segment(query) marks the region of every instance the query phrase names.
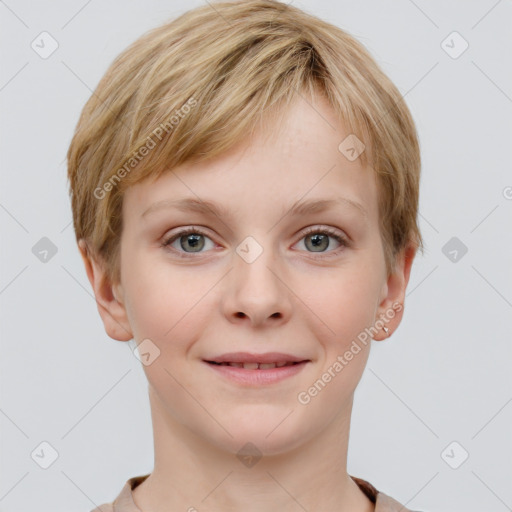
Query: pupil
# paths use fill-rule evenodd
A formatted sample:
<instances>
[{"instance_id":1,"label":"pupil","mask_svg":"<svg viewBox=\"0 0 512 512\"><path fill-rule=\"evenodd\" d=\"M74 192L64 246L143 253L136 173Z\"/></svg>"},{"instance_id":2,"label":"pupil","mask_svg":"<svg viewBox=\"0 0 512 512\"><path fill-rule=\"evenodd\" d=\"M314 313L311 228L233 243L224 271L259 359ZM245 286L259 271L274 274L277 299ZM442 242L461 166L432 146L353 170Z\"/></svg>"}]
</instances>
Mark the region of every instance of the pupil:
<instances>
[{"instance_id":1,"label":"pupil","mask_svg":"<svg viewBox=\"0 0 512 512\"><path fill-rule=\"evenodd\" d=\"M323 241L323 243L324 247L322 248L326 249L325 242L329 240L327 239L329 238L324 235L320 234L316 234L311 236L310 240L311 240L314 247L321 247Z\"/></svg>"},{"instance_id":2,"label":"pupil","mask_svg":"<svg viewBox=\"0 0 512 512\"><path fill-rule=\"evenodd\" d=\"M196 234L191 234L186 236L187 240L187 242L192 248L200 250L204 245L204 241L201 240L202 235ZM181 248L185 249L187 248L183 246L183 243Z\"/></svg>"}]
</instances>

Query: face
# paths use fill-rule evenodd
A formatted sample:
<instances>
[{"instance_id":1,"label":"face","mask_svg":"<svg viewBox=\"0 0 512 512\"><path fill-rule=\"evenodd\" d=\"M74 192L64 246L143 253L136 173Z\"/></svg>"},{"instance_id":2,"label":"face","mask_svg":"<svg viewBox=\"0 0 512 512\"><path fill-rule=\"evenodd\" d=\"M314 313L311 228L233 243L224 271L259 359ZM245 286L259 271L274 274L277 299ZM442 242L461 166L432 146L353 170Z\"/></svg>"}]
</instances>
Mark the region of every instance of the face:
<instances>
[{"instance_id":1,"label":"face","mask_svg":"<svg viewBox=\"0 0 512 512\"><path fill-rule=\"evenodd\" d=\"M116 339L144 341L150 364L144 365L155 407L167 428L178 430L185 427L204 440L234 454L249 440L267 455L288 451L314 438L329 425L349 418L353 394L367 361L370 344L357 341L397 300L403 302L409 264L393 276L387 276L378 224L377 187L373 170L361 167L360 158L350 162L337 148L348 134L322 98L316 98L314 108L301 99L292 106L277 136L265 137L261 133L219 157L204 163L179 166L153 182L143 182L127 190L123 205L124 228L121 243L121 282L113 290L116 300L106 301L101 312L108 333ZM305 362L281 369L247 369L209 363L235 351L261 355L275 351L287 356L268 356ZM392 332L401 319L398 312L385 324ZM319 202L315 207L294 209L294 205ZM118 333L119 324L131 335ZM198 203L210 203L202 212ZM324 384L311 391L320 378ZM352 358L343 356L352 348Z\"/></svg>"}]
</instances>

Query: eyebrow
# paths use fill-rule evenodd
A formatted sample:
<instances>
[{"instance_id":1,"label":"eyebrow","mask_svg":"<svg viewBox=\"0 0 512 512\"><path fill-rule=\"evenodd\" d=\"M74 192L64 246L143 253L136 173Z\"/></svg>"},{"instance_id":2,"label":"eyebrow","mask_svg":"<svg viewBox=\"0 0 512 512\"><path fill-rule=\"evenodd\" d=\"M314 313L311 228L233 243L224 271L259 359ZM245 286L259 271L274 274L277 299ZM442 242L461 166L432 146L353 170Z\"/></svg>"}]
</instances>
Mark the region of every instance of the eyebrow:
<instances>
[{"instance_id":1,"label":"eyebrow","mask_svg":"<svg viewBox=\"0 0 512 512\"><path fill-rule=\"evenodd\" d=\"M145 217L149 214L164 209L174 208L186 212L192 212L221 217L230 217L230 211L223 206L208 200L203 200L195 198L185 198L174 200L162 200L153 204L142 213L140 217ZM359 203L351 199L344 197L340 197L331 199L311 200L304 201L298 200L286 210L286 215L305 215L323 212L334 207L341 205L347 205L360 212L366 219L368 215L364 207Z\"/></svg>"}]
</instances>

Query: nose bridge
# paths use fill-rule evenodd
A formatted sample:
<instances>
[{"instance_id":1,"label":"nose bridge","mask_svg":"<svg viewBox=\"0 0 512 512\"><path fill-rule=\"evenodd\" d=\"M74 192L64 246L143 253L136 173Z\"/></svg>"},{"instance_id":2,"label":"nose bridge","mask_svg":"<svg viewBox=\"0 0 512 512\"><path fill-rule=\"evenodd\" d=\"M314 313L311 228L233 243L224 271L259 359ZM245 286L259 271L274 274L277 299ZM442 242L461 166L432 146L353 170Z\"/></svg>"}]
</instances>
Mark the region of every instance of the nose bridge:
<instances>
[{"instance_id":1,"label":"nose bridge","mask_svg":"<svg viewBox=\"0 0 512 512\"><path fill-rule=\"evenodd\" d=\"M235 273L238 286L246 284L257 291L266 292L261 295L269 295L277 292L276 275L271 270L275 265L276 260L271 242L271 236L267 234L265 238L261 235L257 237L251 235L246 237L236 248L235 269Z\"/></svg>"}]
</instances>

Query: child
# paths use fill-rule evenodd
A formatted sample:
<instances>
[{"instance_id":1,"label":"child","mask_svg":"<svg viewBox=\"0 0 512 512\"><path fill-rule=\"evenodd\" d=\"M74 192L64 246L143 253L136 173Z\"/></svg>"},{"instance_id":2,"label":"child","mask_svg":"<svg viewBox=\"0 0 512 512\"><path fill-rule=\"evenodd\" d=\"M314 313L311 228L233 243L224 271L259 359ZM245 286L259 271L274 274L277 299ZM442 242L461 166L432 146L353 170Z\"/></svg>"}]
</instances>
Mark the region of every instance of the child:
<instances>
[{"instance_id":1,"label":"child","mask_svg":"<svg viewBox=\"0 0 512 512\"><path fill-rule=\"evenodd\" d=\"M115 60L84 107L68 152L68 173L76 238L107 334L116 341L134 341L148 381L154 433L155 462L153 473L130 478L115 501L94 509L100 512L241 511L380 512L409 510L365 480L347 474L346 465L353 396L369 355L371 340L385 340L399 327L413 258L423 243L417 223L420 169L419 145L414 123L401 95L359 42L342 30L292 6L269 0L205 4L142 36Z\"/></svg>"}]
</instances>

